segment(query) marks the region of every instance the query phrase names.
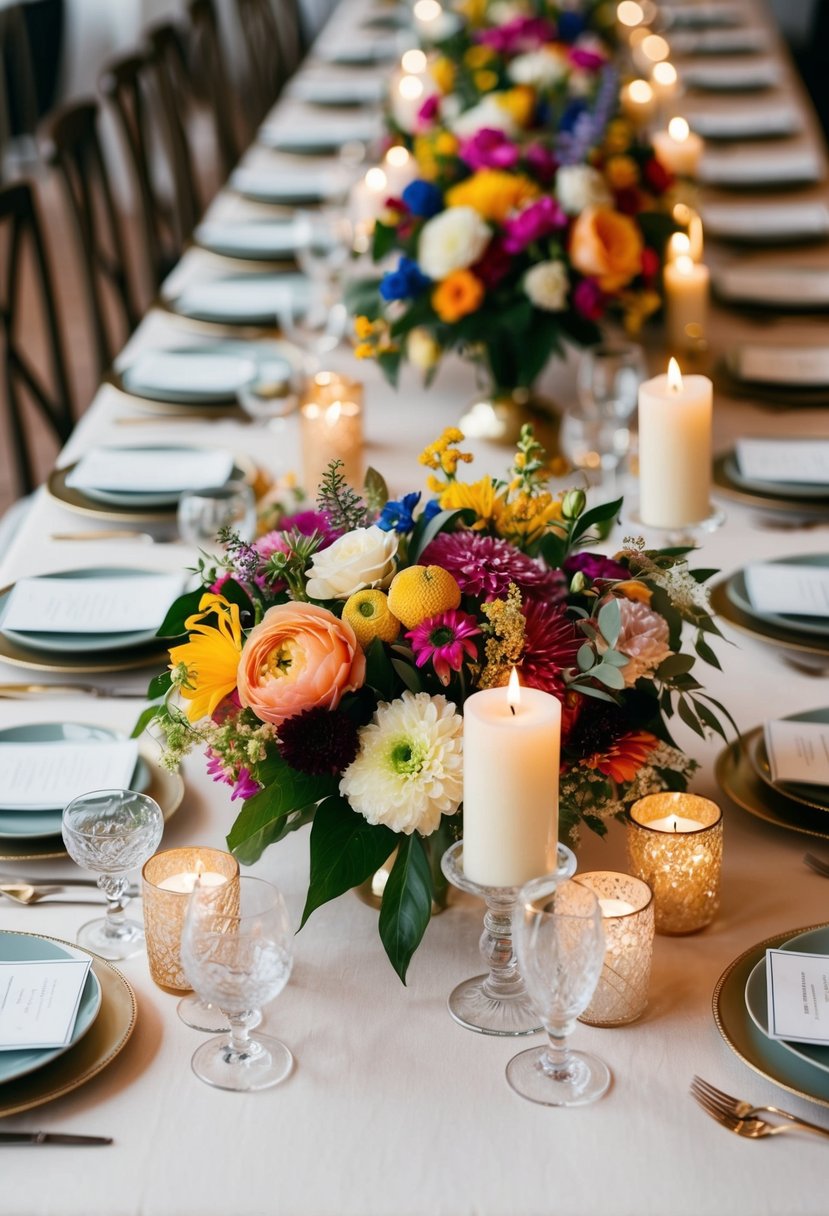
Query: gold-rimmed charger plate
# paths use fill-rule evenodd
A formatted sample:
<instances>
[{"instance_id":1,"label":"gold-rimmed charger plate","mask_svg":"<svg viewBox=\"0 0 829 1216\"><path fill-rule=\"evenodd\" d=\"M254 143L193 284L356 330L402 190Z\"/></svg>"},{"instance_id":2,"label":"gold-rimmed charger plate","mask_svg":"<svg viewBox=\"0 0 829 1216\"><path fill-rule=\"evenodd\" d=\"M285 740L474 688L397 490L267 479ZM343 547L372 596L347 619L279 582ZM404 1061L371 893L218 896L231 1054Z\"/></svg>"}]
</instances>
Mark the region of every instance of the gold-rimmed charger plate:
<instances>
[{"instance_id":1,"label":"gold-rimmed charger plate","mask_svg":"<svg viewBox=\"0 0 829 1216\"><path fill-rule=\"evenodd\" d=\"M827 926L815 925L800 929L793 929L759 943L743 953L727 967L718 981L713 993L712 1008L717 1029L730 1049L752 1070L792 1094L825 1107L829 1108L829 1076L809 1063L795 1056L773 1040L767 1038L755 1024L748 1011L745 998L746 983L751 972L769 948L777 948L797 935Z\"/></svg>"},{"instance_id":2,"label":"gold-rimmed charger plate","mask_svg":"<svg viewBox=\"0 0 829 1216\"><path fill-rule=\"evenodd\" d=\"M727 595L727 578L712 586L710 600L713 611L739 631L795 656L810 657L813 661L811 666L829 666L829 639L822 640L816 635L803 635L794 630L784 629L748 616L737 607ZM825 660L819 664L813 660Z\"/></svg>"},{"instance_id":3,"label":"gold-rimmed charger plate","mask_svg":"<svg viewBox=\"0 0 829 1216\"><path fill-rule=\"evenodd\" d=\"M17 1114L65 1095L89 1081L110 1064L124 1048L135 1026L137 1015L137 1005L134 992L124 976L109 963L88 951L82 951L93 957L92 969L101 987L102 1000L99 1012L90 1029L77 1044L48 1065L24 1076L0 1085L0 1117ZM76 950L83 948L45 935L20 933L20 937L39 937Z\"/></svg>"},{"instance_id":4,"label":"gold-rimmed charger plate","mask_svg":"<svg viewBox=\"0 0 829 1216\"><path fill-rule=\"evenodd\" d=\"M733 458L733 452L728 452L714 459L712 481L719 495L742 505L779 514L793 514L800 518L829 518L829 497L825 500L811 498L789 497L781 497L740 486L731 480L728 471L728 461Z\"/></svg>"},{"instance_id":5,"label":"gold-rimmed charger plate","mask_svg":"<svg viewBox=\"0 0 829 1216\"><path fill-rule=\"evenodd\" d=\"M765 738L765 734L762 728L756 732L747 750L754 771L763 783L773 794L778 795L811 811L829 816L829 808L829 804L819 802L808 796L808 787L796 787L791 785L779 786L774 783ZM796 720L806 721L810 720L804 717ZM827 831L829 831L829 817L827 817Z\"/></svg>"},{"instance_id":6,"label":"gold-rimmed charger plate","mask_svg":"<svg viewBox=\"0 0 829 1216\"><path fill-rule=\"evenodd\" d=\"M157 802L162 812L165 823L174 815L182 801L185 787L181 773L172 773L162 767L157 761L157 746L139 740L139 754L147 766L150 778L145 793ZM62 858L67 855L60 835L37 840L19 839L3 839L0 843L0 862L23 862Z\"/></svg>"},{"instance_id":7,"label":"gold-rimmed charger plate","mask_svg":"<svg viewBox=\"0 0 829 1216\"><path fill-rule=\"evenodd\" d=\"M719 786L732 802L756 818L784 829L824 839L829 839L829 823L825 811L816 812L803 807L764 785L755 772L749 754L761 726L743 735L741 739L723 749L716 758L715 773Z\"/></svg>"}]
</instances>

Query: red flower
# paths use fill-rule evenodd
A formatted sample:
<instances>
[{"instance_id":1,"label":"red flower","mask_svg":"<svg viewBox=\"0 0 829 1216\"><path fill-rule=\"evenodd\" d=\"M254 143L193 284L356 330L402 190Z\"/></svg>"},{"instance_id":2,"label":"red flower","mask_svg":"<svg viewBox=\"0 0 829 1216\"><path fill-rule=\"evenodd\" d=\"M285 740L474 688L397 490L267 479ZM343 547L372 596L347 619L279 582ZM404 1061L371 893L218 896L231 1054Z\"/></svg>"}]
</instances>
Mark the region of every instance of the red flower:
<instances>
[{"instance_id":1,"label":"red flower","mask_svg":"<svg viewBox=\"0 0 829 1216\"><path fill-rule=\"evenodd\" d=\"M631 782L660 742L648 731L638 731L625 734L616 739L604 753L597 753L581 762L584 767L595 768L618 783Z\"/></svg>"},{"instance_id":2,"label":"red flower","mask_svg":"<svg viewBox=\"0 0 829 1216\"><path fill-rule=\"evenodd\" d=\"M644 177L651 189L658 194L664 193L673 183L675 177L653 156L646 163L644 167Z\"/></svg>"},{"instance_id":3,"label":"red flower","mask_svg":"<svg viewBox=\"0 0 829 1216\"><path fill-rule=\"evenodd\" d=\"M642 256L642 270L643 276L647 279L654 279L658 273L660 268L660 259L658 253L647 246L643 251Z\"/></svg>"}]
</instances>

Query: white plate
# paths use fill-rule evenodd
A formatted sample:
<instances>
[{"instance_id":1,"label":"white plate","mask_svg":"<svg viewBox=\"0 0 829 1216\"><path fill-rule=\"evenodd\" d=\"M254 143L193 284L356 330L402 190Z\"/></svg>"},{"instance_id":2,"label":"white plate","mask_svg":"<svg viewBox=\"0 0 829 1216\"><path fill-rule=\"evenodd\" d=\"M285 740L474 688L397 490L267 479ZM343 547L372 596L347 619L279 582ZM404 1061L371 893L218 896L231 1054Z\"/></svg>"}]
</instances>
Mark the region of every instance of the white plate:
<instances>
[{"instance_id":1,"label":"white plate","mask_svg":"<svg viewBox=\"0 0 829 1216\"><path fill-rule=\"evenodd\" d=\"M793 202L789 203L721 203L703 205L702 217L706 235L752 244L768 244L805 241L824 238L829 234L829 208L823 202Z\"/></svg>"},{"instance_id":2,"label":"white plate","mask_svg":"<svg viewBox=\"0 0 829 1216\"><path fill-rule=\"evenodd\" d=\"M769 138L778 138L793 135L802 128L802 116L794 106L783 104L775 106L727 107L719 109L686 114L687 121L693 130L706 139L717 140L735 140Z\"/></svg>"},{"instance_id":3,"label":"white plate","mask_svg":"<svg viewBox=\"0 0 829 1216\"><path fill-rule=\"evenodd\" d=\"M194 239L202 247L212 252L225 256L267 261L274 260L289 260L294 256L298 241L298 231L293 219L274 219L266 221L206 222L198 225L194 232Z\"/></svg>"},{"instance_id":4,"label":"white plate","mask_svg":"<svg viewBox=\"0 0 829 1216\"><path fill-rule=\"evenodd\" d=\"M244 197L262 203L293 206L333 201L344 198L350 185L349 177L343 172L331 167L274 172L270 170L243 168L236 169L230 179L230 186Z\"/></svg>"},{"instance_id":5,"label":"white plate","mask_svg":"<svg viewBox=\"0 0 829 1216\"><path fill-rule=\"evenodd\" d=\"M704 184L726 187L744 188L765 185L785 185L813 183L821 180L824 174L822 161L812 149L775 149L775 151L752 152L710 151L704 155L697 174L698 180Z\"/></svg>"},{"instance_id":6,"label":"white plate","mask_svg":"<svg viewBox=\"0 0 829 1216\"><path fill-rule=\"evenodd\" d=\"M768 1008L766 964L765 954L751 971L745 989L746 1008L755 1024L768 1038ZM811 953L829 954L829 929L823 927L799 934L780 946L782 950ZM817 1045L774 1039L772 1041L819 1070L829 1073L829 1046Z\"/></svg>"},{"instance_id":7,"label":"white plate","mask_svg":"<svg viewBox=\"0 0 829 1216\"><path fill-rule=\"evenodd\" d=\"M333 116L324 124L308 121L307 116L297 115L290 121L281 121L277 124L263 126L258 135L258 141L266 146L285 153L320 155L338 153L342 145L351 141L371 143L377 140L383 131L380 116Z\"/></svg>"},{"instance_id":8,"label":"white plate","mask_svg":"<svg viewBox=\"0 0 829 1216\"><path fill-rule=\"evenodd\" d=\"M127 392L152 399L185 403L207 401L223 402L234 399L238 391L256 379L257 369L255 360L236 354L195 347L169 350L148 350L136 356L135 360L121 371L121 383Z\"/></svg>"},{"instance_id":9,"label":"white plate","mask_svg":"<svg viewBox=\"0 0 829 1216\"><path fill-rule=\"evenodd\" d=\"M197 478L195 469L186 484L182 483L172 487L161 487L154 489L116 488L112 485L77 485L72 477L78 466L67 478L67 485L91 500L118 506L151 508L176 505L183 491L208 488L239 476L241 471L231 465L225 477L214 476L210 467L206 466L203 477ZM193 455L216 456L216 449L200 448L181 445L150 445L126 449L99 449L104 457L112 450L118 455L126 451L130 457L139 456L139 471L144 464L140 457L145 456L148 462L161 455L188 457ZM225 462L219 462L214 468L228 467Z\"/></svg>"},{"instance_id":10,"label":"white plate","mask_svg":"<svg viewBox=\"0 0 829 1216\"><path fill-rule=\"evenodd\" d=\"M775 60L744 60L739 59L732 61L718 61L714 63L687 64L680 69L680 77L684 87L704 91L732 93L746 91L762 90L776 86L781 80L780 67Z\"/></svg>"},{"instance_id":11,"label":"white plate","mask_svg":"<svg viewBox=\"0 0 829 1216\"><path fill-rule=\"evenodd\" d=\"M310 283L305 277L297 274L253 275L217 279L190 285L168 302L174 311L194 319L229 324L270 325L275 327L288 299L296 302L291 307L302 311L310 296Z\"/></svg>"},{"instance_id":12,"label":"white plate","mask_svg":"<svg viewBox=\"0 0 829 1216\"><path fill-rule=\"evenodd\" d=\"M755 266L733 265L714 272L714 286L717 293L722 299L792 309L829 308L829 269L806 266Z\"/></svg>"},{"instance_id":13,"label":"white plate","mask_svg":"<svg viewBox=\"0 0 829 1216\"><path fill-rule=\"evenodd\" d=\"M329 107L352 106L373 106L381 104L386 94L387 84L383 78L356 75L345 78L317 75L305 74L293 78L287 90L287 95L295 99L315 105Z\"/></svg>"}]
</instances>

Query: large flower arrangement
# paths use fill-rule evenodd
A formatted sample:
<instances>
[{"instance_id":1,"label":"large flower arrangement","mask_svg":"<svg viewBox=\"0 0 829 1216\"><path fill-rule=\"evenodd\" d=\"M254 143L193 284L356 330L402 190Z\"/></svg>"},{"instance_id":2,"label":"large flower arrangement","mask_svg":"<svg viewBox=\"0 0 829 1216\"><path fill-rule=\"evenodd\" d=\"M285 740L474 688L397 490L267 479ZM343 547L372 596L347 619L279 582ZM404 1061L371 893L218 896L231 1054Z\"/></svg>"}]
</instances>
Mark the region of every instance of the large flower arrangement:
<instances>
[{"instance_id":1,"label":"large flower arrangement","mask_svg":"<svg viewBox=\"0 0 829 1216\"><path fill-rule=\"evenodd\" d=\"M416 152L420 174L397 198L389 198L373 233L373 260L392 264L383 275L352 283L346 297L356 318L357 356L375 358L393 383L405 357L430 374L448 349L475 360L486 370L491 391L506 395L518 388L530 388L552 354L562 352L563 339L586 342L599 340L598 323L610 313L621 317L633 332L661 304L657 286L665 241L675 225L664 203L672 180L647 145L638 141L627 121L613 117L619 101L616 77L607 73L593 105L582 111L571 128L550 136L529 131L517 135L489 124L461 138L442 127L417 139Z\"/></svg>"},{"instance_id":2,"label":"large flower arrangement","mask_svg":"<svg viewBox=\"0 0 829 1216\"><path fill-rule=\"evenodd\" d=\"M310 882L303 920L317 907L367 879L397 849L378 921L383 944L401 979L428 923L432 902L444 895L439 856L461 832L464 700L472 691L505 683L515 666L523 683L547 691L563 703L560 831L567 837L583 825L598 831L632 799L657 790L684 788L694 765L675 745L666 722L675 712L698 733L721 729L714 704L691 673L696 657L680 648L683 621L694 627L696 655L716 664L705 635L716 632L701 583L710 571L689 571L681 553L646 552L640 542L629 543L612 559L583 551L615 519L620 502L586 510L582 491L552 494L543 451L525 427L507 478L464 481L457 474L472 458L460 448L462 433L450 429L422 454L432 497L423 505L418 491L389 502L380 475L371 472L362 497L346 485L335 462L321 488L316 509L283 515L278 527L250 545L230 536L220 565L200 564L202 586L177 600L159 632L187 637L170 651L170 668L151 683L151 704L136 730L155 718L166 741L165 763L174 768L193 746L205 747L210 771L243 803L227 842L242 862L250 863L288 833L310 823Z\"/></svg>"}]
</instances>

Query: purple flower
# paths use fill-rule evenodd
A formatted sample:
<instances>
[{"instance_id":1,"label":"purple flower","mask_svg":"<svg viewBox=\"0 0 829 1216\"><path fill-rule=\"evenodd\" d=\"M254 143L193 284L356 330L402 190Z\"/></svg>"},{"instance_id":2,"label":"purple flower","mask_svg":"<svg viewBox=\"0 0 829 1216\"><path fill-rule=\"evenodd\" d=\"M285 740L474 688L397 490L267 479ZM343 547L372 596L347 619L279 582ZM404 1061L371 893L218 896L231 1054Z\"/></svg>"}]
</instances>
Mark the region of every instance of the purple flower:
<instances>
[{"instance_id":1,"label":"purple flower","mask_svg":"<svg viewBox=\"0 0 829 1216\"><path fill-rule=\"evenodd\" d=\"M396 270L385 274L380 284L380 294L386 301L414 298L423 293L431 285L431 280L423 274L416 262L409 258L401 256Z\"/></svg>"},{"instance_id":2,"label":"purple flower","mask_svg":"<svg viewBox=\"0 0 829 1216\"><path fill-rule=\"evenodd\" d=\"M519 149L501 131L489 128L482 128L461 144L459 151L460 158L473 170L488 168L508 169L513 167L519 159Z\"/></svg>"},{"instance_id":3,"label":"purple flower","mask_svg":"<svg viewBox=\"0 0 829 1216\"><path fill-rule=\"evenodd\" d=\"M622 580L629 578L629 570L614 560L603 555L584 552L571 553L563 562L563 569L571 575L579 571L591 580L601 579Z\"/></svg>"},{"instance_id":4,"label":"purple flower","mask_svg":"<svg viewBox=\"0 0 829 1216\"><path fill-rule=\"evenodd\" d=\"M554 40L556 36L556 27L544 18L526 17L515 17L500 27L478 31L475 35L475 40L490 47L500 54L513 55L537 49L544 44Z\"/></svg>"},{"instance_id":5,"label":"purple flower","mask_svg":"<svg viewBox=\"0 0 829 1216\"><path fill-rule=\"evenodd\" d=\"M452 533L440 533L424 550L419 559L420 564L441 566L454 576L464 594L491 600L505 595L512 581L528 597L556 601L562 599L566 592L565 576L561 572L545 569L505 540L470 531Z\"/></svg>"},{"instance_id":6,"label":"purple flower","mask_svg":"<svg viewBox=\"0 0 829 1216\"><path fill-rule=\"evenodd\" d=\"M402 194L402 200L411 213L419 217L430 218L442 210L443 202L441 191L431 183L421 179L416 179L406 186Z\"/></svg>"},{"instance_id":7,"label":"purple flower","mask_svg":"<svg viewBox=\"0 0 829 1216\"><path fill-rule=\"evenodd\" d=\"M506 220L505 227L504 249L509 253L520 253L530 244L567 226L567 217L556 200L548 195L532 203L516 216Z\"/></svg>"},{"instance_id":8,"label":"purple flower","mask_svg":"<svg viewBox=\"0 0 829 1216\"><path fill-rule=\"evenodd\" d=\"M604 310L604 294L596 281L586 277L578 283L572 293L572 298L575 309L584 318L591 321L597 321L602 317Z\"/></svg>"},{"instance_id":9,"label":"purple flower","mask_svg":"<svg viewBox=\"0 0 829 1216\"><path fill-rule=\"evenodd\" d=\"M319 549L326 548L341 535L340 530L332 527L329 517L323 512L311 509L284 516L280 523L279 530L285 532L296 532L304 536L310 536L316 533L322 537Z\"/></svg>"}]
</instances>

